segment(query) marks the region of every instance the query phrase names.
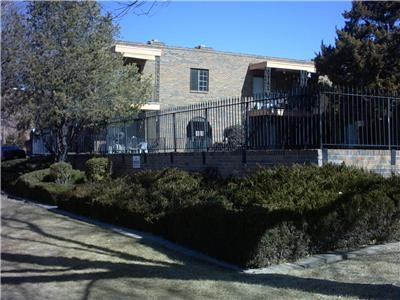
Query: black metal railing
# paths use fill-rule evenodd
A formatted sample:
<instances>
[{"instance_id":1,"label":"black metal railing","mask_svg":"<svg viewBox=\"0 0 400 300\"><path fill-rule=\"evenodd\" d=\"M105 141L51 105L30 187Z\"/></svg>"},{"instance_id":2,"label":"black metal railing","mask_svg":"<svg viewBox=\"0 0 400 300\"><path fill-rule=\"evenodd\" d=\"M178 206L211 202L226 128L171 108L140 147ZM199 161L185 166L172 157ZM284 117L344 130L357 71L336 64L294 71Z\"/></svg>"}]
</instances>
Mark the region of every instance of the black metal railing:
<instances>
[{"instance_id":1,"label":"black metal railing","mask_svg":"<svg viewBox=\"0 0 400 300\"><path fill-rule=\"evenodd\" d=\"M104 130L97 130L96 134L81 133L69 149L74 152L111 153L166 152L221 151L234 151L240 149L288 149L333 148L357 148L400 149L400 97L398 93L386 93L374 90L366 91L336 87L325 89L314 90L304 88L295 90L289 93L272 93L247 97L240 97L223 99L143 114L133 119L111 123Z\"/></svg>"},{"instance_id":2,"label":"black metal railing","mask_svg":"<svg viewBox=\"0 0 400 300\"><path fill-rule=\"evenodd\" d=\"M357 91L349 89L334 89L321 92L319 98L321 105L321 126L322 147L345 148L365 148L398 149L400 145L400 96L393 93L392 95L377 91L368 91L368 93L361 93Z\"/></svg>"}]
</instances>

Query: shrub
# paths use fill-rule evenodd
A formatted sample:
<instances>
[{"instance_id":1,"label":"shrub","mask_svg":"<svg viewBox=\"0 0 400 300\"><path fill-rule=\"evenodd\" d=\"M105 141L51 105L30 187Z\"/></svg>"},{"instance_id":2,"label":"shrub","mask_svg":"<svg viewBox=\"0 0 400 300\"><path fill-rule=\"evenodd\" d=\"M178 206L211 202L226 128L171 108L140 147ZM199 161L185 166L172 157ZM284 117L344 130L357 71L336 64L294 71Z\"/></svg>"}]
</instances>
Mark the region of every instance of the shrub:
<instances>
[{"instance_id":1,"label":"shrub","mask_svg":"<svg viewBox=\"0 0 400 300\"><path fill-rule=\"evenodd\" d=\"M63 197L59 198L58 204L59 208L69 211L89 216L94 216L92 210L92 195L95 188L92 184L79 184L81 185L76 185L70 190L63 195Z\"/></svg>"},{"instance_id":2,"label":"shrub","mask_svg":"<svg viewBox=\"0 0 400 300\"><path fill-rule=\"evenodd\" d=\"M27 183L28 184L35 184L44 182L44 179L49 176L49 169L42 169L44 170L39 170L28 173L23 175L18 178L19 181L23 181Z\"/></svg>"},{"instance_id":3,"label":"shrub","mask_svg":"<svg viewBox=\"0 0 400 300\"><path fill-rule=\"evenodd\" d=\"M252 256L246 264L249 267L263 267L286 261L293 261L305 256L309 253L309 238L302 229L297 229L292 222L283 222L272 228L268 228L262 236Z\"/></svg>"},{"instance_id":4,"label":"shrub","mask_svg":"<svg viewBox=\"0 0 400 300\"><path fill-rule=\"evenodd\" d=\"M24 174L17 179L15 183L15 193L19 196L26 197L37 201L49 203L56 204L60 198L64 196L65 193L71 190L74 186L74 184L82 183L84 180L84 172L76 170L70 170L69 181L64 184L62 184L52 181L53 177L51 174L51 169L49 168L47 169L39 170Z\"/></svg>"},{"instance_id":5,"label":"shrub","mask_svg":"<svg viewBox=\"0 0 400 300\"><path fill-rule=\"evenodd\" d=\"M176 169L167 169L160 172L156 177L157 179L151 187L147 190L148 194L148 201L153 204L153 211L155 212L159 211L164 212L180 207L183 207L197 203L199 199L197 198L200 185L200 178L187 172Z\"/></svg>"},{"instance_id":6,"label":"shrub","mask_svg":"<svg viewBox=\"0 0 400 300\"><path fill-rule=\"evenodd\" d=\"M73 186L69 184L62 185L52 182L44 182L44 179L50 175L49 169L44 169L25 174L19 177L16 182L15 186L16 186L17 195L41 202L56 204L59 197L61 197L65 193L73 188Z\"/></svg>"},{"instance_id":7,"label":"shrub","mask_svg":"<svg viewBox=\"0 0 400 300\"><path fill-rule=\"evenodd\" d=\"M53 160L53 158L49 156L41 156L39 157L32 157L24 159L20 159L12 160L1 162L1 188L6 191L10 193L15 193L15 184L18 177L24 174L37 170L45 169L49 167Z\"/></svg>"},{"instance_id":8,"label":"shrub","mask_svg":"<svg viewBox=\"0 0 400 300\"><path fill-rule=\"evenodd\" d=\"M321 252L333 249L352 249L361 246L390 240L400 236L400 229L398 225L400 221L400 211L395 202L388 194L384 184L367 188L361 182L361 186L357 187L341 196L336 202L322 209L310 213L308 217L309 229L309 233L312 238L312 252Z\"/></svg>"},{"instance_id":9,"label":"shrub","mask_svg":"<svg viewBox=\"0 0 400 300\"><path fill-rule=\"evenodd\" d=\"M321 208L335 201L358 181L375 182L382 183L383 179L380 175L365 173L359 169L342 166L328 165L321 167L310 165L306 166L298 165L292 166L282 166L271 169L264 168L259 170L254 174L240 179L233 180L227 184L229 197L237 208L255 205L264 207L270 210L274 210L285 209L300 212Z\"/></svg>"},{"instance_id":10,"label":"shrub","mask_svg":"<svg viewBox=\"0 0 400 300\"><path fill-rule=\"evenodd\" d=\"M144 171L136 173L129 178L132 184L137 184L143 187L146 192L145 198L148 204L150 214L147 219L156 219L165 214L175 209L192 205L199 202L202 194L200 191L201 178L198 174L194 175L182 170L174 169L167 169L159 171Z\"/></svg>"},{"instance_id":11,"label":"shrub","mask_svg":"<svg viewBox=\"0 0 400 300\"><path fill-rule=\"evenodd\" d=\"M96 158L92 158L87 161L85 165L86 165L86 176L88 180L95 182L102 181L110 178L111 174L111 162L107 159L109 158L102 157L98 157Z\"/></svg>"},{"instance_id":12,"label":"shrub","mask_svg":"<svg viewBox=\"0 0 400 300\"><path fill-rule=\"evenodd\" d=\"M73 168L72 167L69 163L63 162L59 162L51 165L49 169L49 180L59 184L66 184L70 182L71 180L72 172Z\"/></svg>"},{"instance_id":13,"label":"shrub","mask_svg":"<svg viewBox=\"0 0 400 300\"><path fill-rule=\"evenodd\" d=\"M243 126L241 125L232 125L232 126L225 128L223 134L224 138L227 142L227 145L230 149L234 149L239 148L243 145L245 138L245 131Z\"/></svg>"},{"instance_id":14,"label":"shrub","mask_svg":"<svg viewBox=\"0 0 400 300\"><path fill-rule=\"evenodd\" d=\"M209 186L220 186L224 184L224 181L222 176L220 172L217 168L212 167L208 167L201 173L202 179L202 183L204 183L204 188L206 188Z\"/></svg>"},{"instance_id":15,"label":"shrub","mask_svg":"<svg viewBox=\"0 0 400 300\"><path fill-rule=\"evenodd\" d=\"M168 238L190 246L227 261L251 267L262 267L275 263L294 260L309 254L339 248L350 248L395 238L400 227L399 212L400 187L397 176L388 180L378 175L346 166L328 165L321 168L309 166L280 167L273 169L261 169L256 174L231 180L227 184L209 192L186 208L177 208L168 213L162 218L160 231ZM203 179L203 187L210 184ZM213 202L209 197L214 197L219 200ZM215 188L215 182L210 185Z\"/></svg>"},{"instance_id":16,"label":"shrub","mask_svg":"<svg viewBox=\"0 0 400 300\"><path fill-rule=\"evenodd\" d=\"M308 166L281 167L273 169L261 169L257 172L244 178L238 178L224 181L212 169L201 175L174 169L155 171L141 171L128 177L91 182L80 186L64 185L67 190L55 192L50 188L63 185L42 182L47 176L46 170L24 175L20 179L41 188L45 185L46 193L52 192L61 207L107 221L139 229L150 230L168 238L229 262L250 267L262 267L285 261L291 261L312 253L318 253L334 249L347 249L400 238L400 177L384 178L378 175L343 166L329 165L322 167Z\"/></svg>"},{"instance_id":17,"label":"shrub","mask_svg":"<svg viewBox=\"0 0 400 300\"><path fill-rule=\"evenodd\" d=\"M243 240L241 232L252 227L244 227L244 223L241 222L240 216L220 203L200 203L195 205L179 208L166 214L159 219L157 230L162 235L171 240L185 245L226 261L239 264L243 262L243 257L246 256L246 250L248 246L247 240Z\"/></svg>"}]
</instances>

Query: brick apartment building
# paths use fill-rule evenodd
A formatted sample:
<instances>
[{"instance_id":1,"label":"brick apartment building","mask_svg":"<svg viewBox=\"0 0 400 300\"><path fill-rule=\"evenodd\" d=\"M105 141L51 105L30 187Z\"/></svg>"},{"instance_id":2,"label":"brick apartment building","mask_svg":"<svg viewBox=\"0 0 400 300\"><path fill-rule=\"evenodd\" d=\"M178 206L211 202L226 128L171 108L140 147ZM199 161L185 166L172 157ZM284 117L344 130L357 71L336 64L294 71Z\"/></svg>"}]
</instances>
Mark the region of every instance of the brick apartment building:
<instances>
[{"instance_id":1,"label":"brick apartment building","mask_svg":"<svg viewBox=\"0 0 400 300\"><path fill-rule=\"evenodd\" d=\"M274 91L286 91L299 86L306 86L308 81L315 70L314 63L310 61L278 58L220 51L201 45L191 48L169 46L157 41L153 40L146 43L139 43L119 41L113 46L113 51L122 53L126 64L136 64L142 74L151 76L153 83L153 89L152 98L142 108L142 112L155 117L147 119L146 123L133 121L120 124L110 124L107 128L106 136L99 138L94 144L95 151L111 153L125 152L135 148L138 142L146 142L150 150L156 147L174 147L165 145L172 139L174 134L180 138L176 139L178 148L183 149L204 148L223 139L223 133L226 127L240 125L240 111L237 106L224 109L224 117L214 113L206 116L202 113L186 114L176 114L173 125L175 129L171 129L172 121L164 117L158 117L158 112L177 107L203 103L219 99L237 97L250 97L256 94L262 94ZM32 146L35 153L40 153L44 151L41 139L36 139Z\"/></svg>"},{"instance_id":2,"label":"brick apartment building","mask_svg":"<svg viewBox=\"0 0 400 300\"><path fill-rule=\"evenodd\" d=\"M188 48L169 46L157 41L153 40L146 43L139 43L118 41L114 47L114 51L122 53L127 63L133 63L137 64L141 73L152 76L154 83L153 96L150 103L145 108L151 110L158 110L177 106L193 104L225 97L242 96L246 97L276 90L283 91L298 86L305 86L312 73L315 73L315 67L312 61L297 60L218 51L206 46L200 45L193 48Z\"/></svg>"}]
</instances>

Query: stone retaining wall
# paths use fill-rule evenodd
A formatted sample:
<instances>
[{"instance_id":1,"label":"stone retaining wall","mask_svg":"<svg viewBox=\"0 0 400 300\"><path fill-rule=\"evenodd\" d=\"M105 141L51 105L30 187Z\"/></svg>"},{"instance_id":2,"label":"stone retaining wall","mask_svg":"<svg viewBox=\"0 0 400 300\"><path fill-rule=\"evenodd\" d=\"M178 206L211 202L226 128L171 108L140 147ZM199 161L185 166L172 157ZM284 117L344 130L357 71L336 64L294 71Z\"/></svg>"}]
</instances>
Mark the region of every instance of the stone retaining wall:
<instances>
[{"instance_id":1,"label":"stone retaining wall","mask_svg":"<svg viewBox=\"0 0 400 300\"><path fill-rule=\"evenodd\" d=\"M279 165L308 164L322 165L328 163L352 165L387 176L393 173L400 174L400 151L396 150L371 150L349 149L325 149L321 150L276 150L254 151L220 152L169 153L158 153L140 154L140 168L133 168L133 155L129 154L117 154L108 156L112 161L114 174L118 176L127 175L145 169L150 169L177 168L189 171L200 172L208 168L213 168L218 169L221 175L225 177L231 175L244 175L253 172L260 167L271 167ZM84 170L84 163L92 156L88 155L72 155L70 160L74 167L80 169Z\"/></svg>"},{"instance_id":2,"label":"stone retaining wall","mask_svg":"<svg viewBox=\"0 0 400 300\"><path fill-rule=\"evenodd\" d=\"M400 150L376 150L354 149L324 149L319 151L321 158L322 164L330 163L339 164L353 165L363 169L381 174L385 176L389 176L393 173L400 175Z\"/></svg>"}]
</instances>

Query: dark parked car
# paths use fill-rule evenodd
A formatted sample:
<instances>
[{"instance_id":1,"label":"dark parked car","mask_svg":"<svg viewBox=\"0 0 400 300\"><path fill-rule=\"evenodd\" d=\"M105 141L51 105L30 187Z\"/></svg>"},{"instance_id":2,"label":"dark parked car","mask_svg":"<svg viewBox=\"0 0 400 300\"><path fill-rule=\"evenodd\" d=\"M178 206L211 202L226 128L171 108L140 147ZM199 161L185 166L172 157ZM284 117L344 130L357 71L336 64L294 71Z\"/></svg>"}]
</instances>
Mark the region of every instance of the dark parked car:
<instances>
[{"instance_id":1,"label":"dark parked car","mask_svg":"<svg viewBox=\"0 0 400 300\"><path fill-rule=\"evenodd\" d=\"M1 148L1 160L7 160L21 158L26 158L26 152L18 146L16 145L2 145Z\"/></svg>"}]
</instances>

